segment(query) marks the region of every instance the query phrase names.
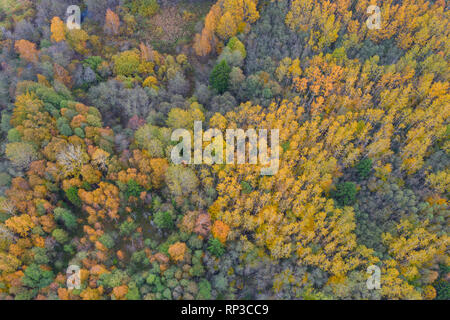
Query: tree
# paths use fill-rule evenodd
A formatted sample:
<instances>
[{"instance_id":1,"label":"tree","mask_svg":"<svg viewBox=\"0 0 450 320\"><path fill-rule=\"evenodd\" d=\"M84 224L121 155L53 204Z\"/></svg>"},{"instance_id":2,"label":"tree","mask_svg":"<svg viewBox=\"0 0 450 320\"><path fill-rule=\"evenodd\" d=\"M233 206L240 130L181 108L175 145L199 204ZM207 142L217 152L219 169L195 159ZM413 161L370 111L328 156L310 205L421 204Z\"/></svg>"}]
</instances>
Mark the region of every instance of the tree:
<instances>
[{"instance_id":1,"label":"tree","mask_svg":"<svg viewBox=\"0 0 450 320\"><path fill-rule=\"evenodd\" d=\"M51 39L56 42L64 41L65 40L65 36L64 23L59 17L56 16L52 18L51 25L51 33L52 31Z\"/></svg>"},{"instance_id":2,"label":"tree","mask_svg":"<svg viewBox=\"0 0 450 320\"><path fill-rule=\"evenodd\" d=\"M246 52L245 45L236 37L232 37L228 42L227 47L234 51L236 50L240 52L243 59L245 59L247 54Z\"/></svg>"},{"instance_id":3,"label":"tree","mask_svg":"<svg viewBox=\"0 0 450 320\"><path fill-rule=\"evenodd\" d=\"M57 162L60 166L66 176L76 176L80 174L83 166L88 160L87 154L82 150L81 146L77 145L69 144L61 151L56 155Z\"/></svg>"},{"instance_id":4,"label":"tree","mask_svg":"<svg viewBox=\"0 0 450 320\"><path fill-rule=\"evenodd\" d=\"M223 60L220 62L214 67L210 76L210 82L211 86L215 89L221 94L227 91L229 84L229 80L231 69L225 60Z\"/></svg>"},{"instance_id":5,"label":"tree","mask_svg":"<svg viewBox=\"0 0 450 320\"><path fill-rule=\"evenodd\" d=\"M169 92L173 93L174 94L178 94L184 96L188 93L189 89L189 83L185 78L183 74L179 72L178 71L174 78L169 80L168 87Z\"/></svg>"},{"instance_id":6,"label":"tree","mask_svg":"<svg viewBox=\"0 0 450 320\"><path fill-rule=\"evenodd\" d=\"M113 57L114 65L114 70L117 75L129 76L138 73L138 68L140 64L140 56L137 50L128 50L121 53Z\"/></svg>"},{"instance_id":7,"label":"tree","mask_svg":"<svg viewBox=\"0 0 450 320\"><path fill-rule=\"evenodd\" d=\"M37 160L38 156L34 148L31 144L23 142L15 142L6 145L6 149L5 151L6 155L11 162L16 166L20 168L24 168L24 169L28 167L32 161Z\"/></svg>"},{"instance_id":8,"label":"tree","mask_svg":"<svg viewBox=\"0 0 450 320\"><path fill-rule=\"evenodd\" d=\"M5 221L5 225L11 230L16 233L22 236L22 237L26 237L28 233L35 225L30 216L26 214L23 214L19 216L14 216Z\"/></svg>"},{"instance_id":9,"label":"tree","mask_svg":"<svg viewBox=\"0 0 450 320\"><path fill-rule=\"evenodd\" d=\"M74 230L77 226L78 225L76 217L68 210L63 208L54 208L54 215L56 219L64 223L65 226L70 230Z\"/></svg>"},{"instance_id":10,"label":"tree","mask_svg":"<svg viewBox=\"0 0 450 320\"><path fill-rule=\"evenodd\" d=\"M197 298L198 299L204 300L208 300L211 299L211 285L208 280L204 279L201 279L198 285L199 291Z\"/></svg>"},{"instance_id":11,"label":"tree","mask_svg":"<svg viewBox=\"0 0 450 320\"><path fill-rule=\"evenodd\" d=\"M211 230L214 237L218 239L220 242L224 244L226 242L228 234L230 230L229 226L221 221L220 220L216 220L213 225L212 230Z\"/></svg>"},{"instance_id":12,"label":"tree","mask_svg":"<svg viewBox=\"0 0 450 320\"><path fill-rule=\"evenodd\" d=\"M104 233L99 239L99 240L106 248L111 249L114 247L115 243L114 239L108 234Z\"/></svg>"},{"instance_id":13,"label":"tree","mask_svg":"<svg viewBox=\"0 0 450 320\"><path fill-rule=\"evenodd\" d=\"M196 34L194 42L194 48L197 55L202 56L206 56L211 52L215 45L215 39L214 32L217 26L218 22L220 18L221 10L220 5L221 4L217 3L212 6L205 19L205 25L201 33L202 34Z\"/></svg>"},{"instance_id":14,"label":"tree","mask_svg":"<svg viewBox=\"0 0 450 320\"><path fill-rule=\"evenodd\" d=\"M225 247L221 241L219 239L215 238L210 238L208 242L208 251L212 254L218 257L222 256L225 252Z\"/></svg>"},{"instance_id":15,"label":"tree","mask_svg":"<svg viewBox=\"0 0 450 320\"><path fill-rule=\"evenodd\" d=\"M69 239L67 232L61 229L55 229L54 231L53 229L52 235L58 243L62 244L66 243Z\"/></svg>"},{"instance_id":16,"label":"tree","mask_svg":"<svg viewBox=\"0 0 450 320\"><path fill-rule=\"evenodd\" d=\"M197 188L199 184L199 180L192 169L187 167L175 166L175 165L169 167L166 173L166 183L172 195L180 199L189 195L193 193Z\"/></svg>"},{"instance_id":17,"label":"tree","mask_svg":"<svg viewBox=\"0 0 450 320\"><path fill-rule=\"evenodd\" d=\"M228 39L236 34L238 29L237 21L236 21L235 17L233 17L232 13L228 11L220 18L219 23L217 27L217 32L219 36L223 39Z\"/></svg>"},{"instance_id":18,"label":"tree","mask_svg":"<svg viewBox=\"0 0 450 320\"><path fill-rule=\"evenodd\" d=\"M159 8L160 8L158 3L157 0L140 0L136 1L131 1L129 5L131 8L131 12L134 14L138 14L142 16L147 18L152 16L156 13L158 12Z\"/></svg>"},{"instance_id":19,"label":"tree","mask_svg":"<svg viewBox=\"0 0 450 320\"><path fill-rule=\"evenodd\" d=\"M119 32L120 20L117 14L108 8L106 12L104 29L107 34L113 35L117 35Z\"/></svg>"},{"instance_id":20,"label":"tree","mask_svg":"<svg viewBox=\"0 0 450 320\"><path fill-rule=\"evenodd\" d=\"M22 282L24 285L34 289L40 289L44 288L48 286L53 282L54 275L52 271L42 269L39 265L35 264L31 264L24 272L24 276L22 278Z\"/></svg>"},{"instance_id":21,"label":"tree","mask_svg":"<svg viewBox=\"0 0 450 320\"><path fill-rule=\"evenodd\" d=\"M373 159L368 158L364 159L359 162L358 163L356 167L359 178L362 180L366 179L370 174L372 170L372 160Z\"/></svg>"},{"instance_id":22,"label":"tree","mask_svg":"<svg viewBox=\"0 0 450 320\"><path fill-rule=\"evenodd\" d=\"M75 186L71 186L73 187L68 188L65 192L67 199L74 205L78 207L81 207L81 201L78 195L78 188Z\"/></svg>"},{"instance_id":23,"label":"tree","mask_svg":"<svg viewBox=\"0 0 450 320\"><path fill-rule=\"evenodd\" d=\"M169 247L168 252L171 258L175 263L181 261L183 261L186 251L187 247L185 243L183 242L179 242L175 243Z\"/></svg>"},{"instance_id":24,"label":"tree","mask_svg":"<svg viewBox=\"0 0 450 320\"><path fill-rule=\"evenodd\" d=\"M157 227L161 229L169 229L173 228L174 225L172 215L167 211L159 211L155 213L154 221Z\"/></svg>"},{"instance_id":25,"label":"tree","mask_svg":"<svg viewBox=\"0 0 450 320\"><path fill-rule=\"evenodd\" d=\"M38 62L38 51L36 48L36 44L31 42L23 39L21 40L16 41L15 46L14 46L16 51L20 54L21 59L23 59L29 62L36 63Z\"/></svg>"},{"instance_id":26,"label":"tree","mask_svg":"<svg viewBox=\"0 0 450 320\"><path fill-rule=\"evenodd\" d=\"M356 195L357 192L355 184L352 182L343 182L337 184L335 190L331 191L331 196L335 199L340 206L349 206L354 204L355 203Z\"/></svg>"}]
</instances>

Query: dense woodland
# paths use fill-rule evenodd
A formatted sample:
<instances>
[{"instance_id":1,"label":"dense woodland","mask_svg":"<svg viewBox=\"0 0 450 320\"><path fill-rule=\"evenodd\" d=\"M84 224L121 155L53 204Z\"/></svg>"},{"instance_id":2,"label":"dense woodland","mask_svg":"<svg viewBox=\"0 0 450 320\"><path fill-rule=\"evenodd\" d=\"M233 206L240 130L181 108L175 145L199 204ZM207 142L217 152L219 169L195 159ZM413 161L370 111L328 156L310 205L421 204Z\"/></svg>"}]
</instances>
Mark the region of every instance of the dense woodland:
<instances>
[{"instance_id":1,"label":"dense woodland","mask_svg":"<svg viewBox=\"0 0 450 320\"><path fill-rule=\"evenodd\" d=\"M450 14L445 0L259 0L177 1L137 0L0 0L0 299L147 299L450 299L449 287L450 77ZM260 165L174 165L169 157L172 149L171 132L179 127L193 131L194 120L203 121L204 128L280 129L280 169L274 176L260 176ZM382 13L381 29L369 29L366 24L368 5L377 4ZM66 24L68 6L77 4L81 9L82 29L69 29ZM68 289L66 270L70 264L81 267L81 289ZM369 290L366 285L369 265L381 267L381 290Z\"/></svg>"}]
</instances>

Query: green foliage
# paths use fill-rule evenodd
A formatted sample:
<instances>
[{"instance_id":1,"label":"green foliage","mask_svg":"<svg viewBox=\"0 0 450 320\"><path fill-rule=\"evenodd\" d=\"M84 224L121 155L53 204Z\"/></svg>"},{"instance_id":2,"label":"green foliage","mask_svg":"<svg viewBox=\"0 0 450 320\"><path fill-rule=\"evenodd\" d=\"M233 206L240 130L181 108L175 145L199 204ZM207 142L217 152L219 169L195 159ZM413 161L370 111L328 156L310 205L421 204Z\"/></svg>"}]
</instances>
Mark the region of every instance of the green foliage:
<instances>
[{"instance_id":1,"label":"green foliage","mask_svg":"<svg viewBox=\"0 0 450 320\"><path fill-rule=\"evenodd\" d=\"M170 212L166 211L157 211L154 217L154 221L157 227L161 229L170 229L174 227L174 224L172 216Z\"/></svg>"},{"instance_id":2,"label":"green foliage","mask_svg":"<svg viewBox=\"0 0 450 320\"><path fill-rule=\"evenodd\" d=\"M99 56L92 56L90 57L89 57L83 61L83 64L89 66L93 71L97 71L98 68L102 62L102 58Z\"/></svg>"},{"instance_id":3,"label":"green foliage","mask_svg":"<svg viewBox=\"0 0 450 320\"><path fill-rule=\"evenodd\" d=\"M157 277L155 274L149 274L147 278L146 279L146 283L151 285L152 284L154 283Z\"/></svg>"},{"instance_id":4,"label":"green foliage","mask_svg":"<svg viewBox=\"0 0 450 320\"><path fill-rule=\"evenodd\" d=\"M436 300L450 300L450 286L449 282L443 279L441 279L435 283L436 295Z\"/></svg>"},{"instance_id":5,"label":"green foliage","mask_svg":"<svg viewBox=\"0 0 450 320\"><path fill-rule=\"evenodd\" d=\"M78 207L81 207L82 203L78 195L78 188L74 186L71 187L65 191L66 196L69 201L74 205Z\"/></svg>"},{"instance_id":6,"label":"green foliage","mask_svg":"<svg viewBox=\"0 0 450 320\"><path fill-rule=\"evenodd\" d=\"M122 285L125 280L128 276L125 272L119 269L115 269L110 273L104 273L100 276L99 281L99 285L102 285L107 288L114 288L119 286Z\"/></svg>"},{"instance_id":7,"label":"green foliage","mask_svg":"<svg viewBox=\"0 0 450 320\"><path fill-rule=\"evenodd\" d=\"M302 296L304 300L329 300L329 297L324 294L325 293L315 291L315 290L310 287L309 287L303 292Z\"/></svg>"},{"instance_id":8,"label":"green foliage","mask_svg":"<svg viewBox=\"0 0 450 320\"><path fill-rule=\"evenodd\" d=\"M47 250L44 248L38 247L36 247L32 249L34 256L34 262L39 265L43 265L48 264L50 260L49 259L47 255Z\"/></svg>"},{"instance_id":9,"label":"green foliage","mask_svg":"<svg viewBox=\"0 0 450 320\"><path fill-rule=\"evenodd\" d=\"M208 242L208 251L212 254L219 257L223 255L225 252L225 248L223 244L216 238L210 238Z\"/></svg>"},{"instance_id":10,"label":"green foliage","mask_svg":"<svg viewBox=\"0 0 450 320\"><path fill-rule=\"evenodd\" d=\"M356 166L357 172L360 179L361 180L363 180L367 178L370 174L372 170L372 159L368 158L367 158L358 162L358 163Z\"/></svg>"},{"instance_id":11,"label":"green foliage","mask_svg":"<svg viewBox=\"0 0 450 320\"><path fill-rule=\"evenodd\" d=\"M227 45L232 51L237 50L241 53L242 57L245 58L247 53L246 52L245 45L236 37L231 37Z\"/></svg>"},{"instance_id":12,"label":"green foliage","mask_svg":"<svg viewBox=\"0 0 450 320\"><path fill-rule=\"evenodd\" d=\"M75 127L74 132L77 136L81 138L85 138L85 134L83 130L84 129L78 128L76 128Z\"/></svg>"},{"instance_id":13,"label":"green foliage","mask_svg":"<svg viewBox=\"0 0 450 320\"><path fill-rule=\"evenodd\" d=\"M137 227L136 223L133 221L129 221L127 220L122 223L119 228L120 230L120 234L123 235L129 236L134 232Z\"/></svg>"},{"instance_id":14,"label":"green foliage","mask_svg":"<svg viewBox=\"0 0 450 320\"><path fill-rule=\"evenodd\" d=\"M145 190L133 179L130 179L127 184L127 190L126 195L128 199L131 196L138 198L139 197L141 192Z\"/></svg>"},{"instance_id":15,"label":"green foliage","mask_svg":"<svg viewBox=\"0 0 450 320\"><path fill-rule=\"evenodd\" d=\"M69 240L69 238L67 232L62 229L55 229L54 231L53 229L52 236L55 238L58 243L63 244Z\"/></svg>"},{"instance_id":16,"label":"green foliage","mask_svg":"<svg viewBox=\"0 0 450 320\"><path fill-rule=\"evenodd\" d=\"M128 286L128 293L126 294L126 298L129 300L137 300L141 299L139 291L139 289L135 283L134 282L130 282Z\"/></svg>"},{"instance_id":17,"label":"green foliage","mask_svg":"<svg viewBox=\"0 0 450 320\"><path fill-rule=\"evenodd\" d=\"M75 248L74 246L70 244L67 244L63 246L63 248L64 252L68 253L70 255L74 255L76 251L75 252Z\"/></svg>"},{"instance_id":18,"label":"green foliage","mask_svg":"<svg viewBox=\"0 0 450 320\"><path fill-rule=\"evenodd\" d=\"M45 288L53 282L54 275L52 271L42 269L39 265L33 263L24 271L24 275L22 278L22 283L26 286L32 288L40 288L38 289Z\"/></svg>"},{"instance_id":19,"label":"green foliage","mask_svg":"<svg viewBox=\"0 0 450 320\"><path fill-rule=\"evenodd\" d=\"M150 263L146 255L145 251L141 250L143 251L138 251L133 253L131 257L131 263L137 268L148 266Z\"/></svg>"},{"instance_id":20,"label":"green foliage","mask_svg":"<svg viewBox=\"0 0 450 320\"><path fill-rule=\"evenodd\" d=\"M450 298L450 286L449 282L447 278L449 273L450 273L450 266L441 264L440 267L440 276L433 284L436 291L436 300L449 300Z\"/></svg>"},{"instance_id":21,"label":"green foliage","mask_svg":"<svg viewBox=\"0 0 450 320\"><path fill-rule=\"evenodd\" d=\"M0 187L9 185L11 182L11 177L8 173L4 172L0 172Z\"/></svg>"},{"instance_id":22,"label":"green foliage","mask_svg":"<svg viewBox=\"0 0 450 320\"><path fill-rule=\"evenodd\" d=\"M19 131L15 128L13 128L8 131L8 141L11 142L20 142L21 140L21 135Z\"/></svg>"},{"instance_id":23,"label":"green foliage","mask_svg":"<svg viewBox=\"0 0 450 320\"><path fill-rule=\"evenodd\" d=\"M164 298L168 300L171 300L172 299L172 295L170 290L171 289L167 288L163 291L162 297L163 295L163 299Z\"/></svg>"},{"instance_id":24,"label":"green foliage","mask_svg":"<svg viewBox=\"0 0 450 320\"><path fill-rule=\"evenodd\" d=\"M336 189L331 191L331 195L335 200L339 206L350 206L354 204L356 199L357 190L356 189L356 185L352 182L344 182L342 183L338 183L335 188Z\"/></svg>"},{"instance_id":25,"label":"green foliage","mask_svg":"<svg viewBox=\"0 0 450 320\"><path fill-rule=\"evenodd\" d=\"M211 285L208 280L204 279L203 279L199 281L198 287L199 289L197 299L206 300L212 299L211 298Z\"/></svg>"},{"instance_id":26,"label":"green foliage","mask_svg":"<svg viewBox=\"0 0 450 320\"><path fill-rule=\"evenodd\" d=\"M138 0L134 1L129 1L124 5L129 8L134 15L137 14L147 18L152 16L158 12L159 8L160 8L157 0Z\"/></svg>"},{"instance_id":27,"label":"green foliage","mask_svg":"<svg viewBox=\"0 0 450 320\"><path fill-rule=\"evenodd\" d=\"M246 181L241 181L241 185L242 191L243 193L248 194L252 192L253 190L252 186Z\"/></svg>"},{"instance_id":28,"label":"green foliage","mask_svg":"<svg viewBox=\"0 0 450 320\"><path fill-rule=\"evenodd\" d=\"M105 233L99 238L99 240L106 248L110 249L114 247L115 243L114 239L109 235L110 234Z\"/></svg>"},{"instance_id":29,"label":"green foliage","mask_svg":"<svg viewBox=\"0 0 450 320\"><path fill-rule=\"evenodd\" d=\"M69 210L61 208L57 207L59 208L55 208L54 213L55 218L58 220L63 222L66 227L70 230L72 230L76 228L78 224L76 218Z\"/></svg>"},{"instance_id":30,"label":"green foliage","mask_svg":"<svg viewBox=\"0 0 450 320\"><path fill-rule=\"evenodd\" d=\"M229 81L231 69L225 60L223 60L217 64L213 69L210 76L210 82L211 86L215 89L221 94L227 91L229 85Z\"/></svg>"},{"instance_id":31,"label":"green foliage","mask_svg":"<svg viewBox=\"0 0 450 320\"><path fill-rule=\"evenodd\" d=\"M1 114L0 129L0 130L4 132L8 132L11 128L10 119L11 121L11 115L4 110Z\"/></svg>"},{"instance_id":32,"label":"green foliage","mask_svg":"<svg viewBox=\"0 0 450 320\"><path fill-rule=\"evenodd\" d=\"M130 76L136 74L140 63L140 57L137 51L129 50L131 51L125 51L113 57L114 65L114 70L117 75L126 76Z\"/></svg>"}]
</instances>

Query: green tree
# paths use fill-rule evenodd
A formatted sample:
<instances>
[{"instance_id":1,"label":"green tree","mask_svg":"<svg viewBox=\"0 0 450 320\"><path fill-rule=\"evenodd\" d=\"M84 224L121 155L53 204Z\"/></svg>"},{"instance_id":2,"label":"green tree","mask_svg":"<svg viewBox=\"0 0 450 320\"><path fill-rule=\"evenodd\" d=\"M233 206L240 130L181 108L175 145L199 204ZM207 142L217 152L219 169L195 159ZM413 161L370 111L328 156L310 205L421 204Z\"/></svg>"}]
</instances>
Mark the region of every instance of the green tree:
<instances>
[{"instance_id":1,"label":"green tree","mask_svg":"<svg viewBox=\"0 0 450 320\"><path fill-rule=\"evenodd\" d=\"M63 208L55 208L54 213L55 218L60 221L62 221L66 227L70 230L72 230L76 228L78 224L77 225L77 220L75 216L68 210Z\"/></svg>"},{"instance_id":2,"label":"green tree","mask_svg":"<svg viewBox=\"0 0 450 320\"><path fill-rule=\"evenodd\" d=\"M82 203L78 195L78 188L74 186L71 187L65 191L66 196L69 201L74 205L78 207L81 207Z\"/></svg>"},{"instance_id":3,"label":"green tree","mask_svg":"<svg viewBox=\"0 0 450 320\"><path fill-rule=\"evenodd\" d=\"M127 184L127 190L126 194L128 199L130 196L139 197L141 192L145 190L133 179L130 179Z\"/></svg>"},{"instance_id":4,"label":"green tree","mask_svg":"<svg viewBox=\"0 0 450 320\"><path fill-rule=\"evenodd\" d=\"M21 140L21 135L19 131L15 128L13 128L8 131L8 141L11 142L20 142Z\"/></svg>"},{"instance_id":5,"label":"green tree","mask_svg":"<svg viewBox=\"0 0 450 320\"><path fill-rule=\"evenodd\" d=\"M212 254L219 257L222 256L225 252L225 248L223 244L216 238L210 238L208 242L208 251Z\"/></svg>"},{"instance_id":6,"label":"green tree","mask_svg":"<svg viewBox=\"0 0 450 320\"><path fill-rule=\"evenodd\" d=\"M227 91L229 85L229 81L231 69L225 60L221 60L221 62L219 63L214 67L210 76L210 82L211 86L215 89L221 94Z\"/></svg>"},{"instance_id":7,"label":"green tree","mask_svg":"<svg viewBox=\"0 0 450 320\"><path fill-rule=\"evenodd\" d=\"M108 234L104 233L99 239L99 240L103 245L109 249L113 248L115 243L114 244L114 239Z\"/></svg>"},{"instance_id":8,"label":"green tree","mask_svg":"<svg viewBox=\"0 0 450 320\"><path fill-rule=\"evenodd\" d=\"M236 50L240 52L243 58L245 59L246 55L246 51L245 46L237 37L232 37L229 41L227 45L232 51Z\"/></svg>"},{"instance_id":9,"label":"green tree","mask_svg":"<svg viewBox=\"0 0 450 320\"><path fill-rule=\"evenodd\" d=\"M211 299L211 285L208 280L204 279L203 279L199 281L198 287L199 291L197 297L197 299L203 300L207 300Z\"/></svg>"},{"instance_id":10,"label":"green tree","mask_svg":"<svg viewBox=\"0 0 450 320\"><path fill-rule=\"evenodd\" d=\"M55 229L54 231L53 229L52 235L56 240L58 243L63 244L69 240L68 234L62 229Z\"/></svg>"},{"instance_id":11,"label":"green tree","mask_svg":"<svg viewBox=\"0 0 450 320\"><path fill-rule=\"evenodd\" d=\"M357 166L356 164L356 168L358 175L359 179L362 180L366 179L370 174L372 169L372 167L373 161L369 157L358 162Z\"/></svg>"},{"instance_id":12,"label":"green tree","mask_svg":"<svg viewBox=\"0 0 450 320\"><path fill-rule=\"evenodd\" d=\"M44 288L51 284L53 281L54 275L52 271L42 269L39 265L33 263L24 271L24 275L22 278L22 283L26 286L39 289Z\"/></svg>"},{"instance_id":13,"label":"green tree","mask_svg":"<svg viewBox=\"0 0 450 320\"><path fill-rule=\"evenodd\" d=\"M344 183L338 183L336 186L335 190L331 190L331 196L335 199L339 206L350 206L354 204L356 199L357 190L356 189L356 185L352 182L342 182Z\"/></svg>"},{"instance_id":14,"label":"green tree","mask_svg":"<svg viewBox=\"0 0 450 320\"><path fill-rule=\"evenodd\" d=\"M155 214L154 219L154 221L157 227L163 229L169 229L173 228L174 224L172 216L170 212L166 211L159 211Z\"/></svg>"}]
</instances>

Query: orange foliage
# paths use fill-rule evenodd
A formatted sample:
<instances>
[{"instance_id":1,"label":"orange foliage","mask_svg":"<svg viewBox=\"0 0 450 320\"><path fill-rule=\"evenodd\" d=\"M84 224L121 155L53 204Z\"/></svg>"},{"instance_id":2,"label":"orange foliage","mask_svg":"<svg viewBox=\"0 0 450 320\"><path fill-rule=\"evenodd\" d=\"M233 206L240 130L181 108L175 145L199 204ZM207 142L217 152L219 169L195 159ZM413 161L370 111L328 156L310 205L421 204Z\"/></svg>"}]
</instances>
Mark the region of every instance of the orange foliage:
<instances>
[{"instance_id":1,"label":"orange foliage","mask_svg":"<svg viewBox=\"0 0 450 320\"><path fill-rule=\"evenodd\" d=\"M228 225L219 220L216 220L213 225L212 229L212 233L214 237L218 239L223 243L225 243L230 229Z\"/></svg>"},{"instance_id":2,"label":"orange foliage","mask_svg":"<svg viewBox=\"0 0 450 320\"><path fill-rule=\"evenodd\" d=\"M20 54L20 58L25 60L29 62L36 63L38 60L38 51L36 48L36 44L31 42L23 39L21 40L16 41L15 46L15 50Z\"/></svg>"},{"instance_id":3,"label":"orange foliage","mask_svg":"<svg viewBox=\"0 0 450 320\"><path fill-rule=\"evenodd\" d=\"M174 262L178 262L183 260L187 247L185 243L183 242L177 242L169 247L168 251L171 258Z\"/></svg>"},{"instance_id":4,"label":"orange foliage","mask_svg":"<svg viewBox=\"0 0 450 320\"><path fill-rule=\"evenodd\" d=\"M106 13L105 24L104 28L107 33L114 35L118 34L119 32L120 21L118 15L108 8Z\"/></svg>"}]
</instances>

